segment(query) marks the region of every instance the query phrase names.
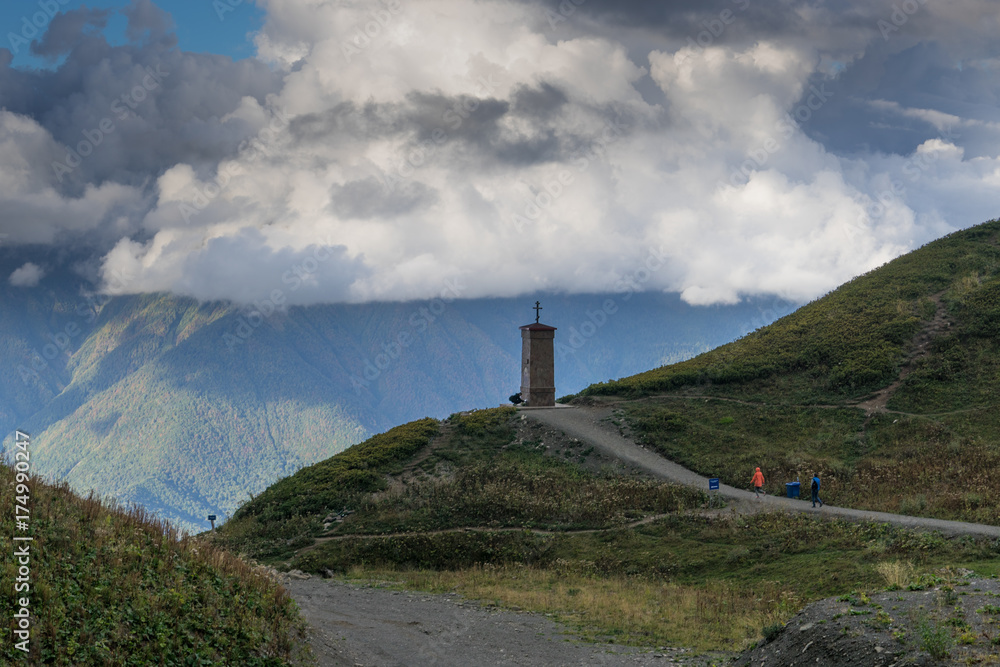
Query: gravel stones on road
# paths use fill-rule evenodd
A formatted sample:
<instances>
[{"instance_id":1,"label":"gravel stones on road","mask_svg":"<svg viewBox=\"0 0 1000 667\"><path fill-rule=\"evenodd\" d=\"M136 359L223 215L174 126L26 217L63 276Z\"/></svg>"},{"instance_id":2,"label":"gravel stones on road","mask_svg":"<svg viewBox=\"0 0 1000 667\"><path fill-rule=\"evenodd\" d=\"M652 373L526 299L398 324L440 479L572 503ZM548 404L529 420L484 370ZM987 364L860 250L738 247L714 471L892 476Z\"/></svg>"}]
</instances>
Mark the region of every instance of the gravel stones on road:
<instances>
[{"instance_id":1,"label":"gravel stones on road","mask_svg":"<svg viewBox=\"0 0 1000 667\"><path fill-rule=\"evenodd\" d=\"M382 667L413 666L470 667L506 665L517 666L639 666L675 664L704 665L709 659L694 657L685 649L644 649L607 644L582 643L565 629L542 615L501 610L465 600L455 594L439 595L391 590L312 577L308 579L285 579L284 586L296 601L312 629L311 644L320 667Z\"/></svg>"}]
</instances>

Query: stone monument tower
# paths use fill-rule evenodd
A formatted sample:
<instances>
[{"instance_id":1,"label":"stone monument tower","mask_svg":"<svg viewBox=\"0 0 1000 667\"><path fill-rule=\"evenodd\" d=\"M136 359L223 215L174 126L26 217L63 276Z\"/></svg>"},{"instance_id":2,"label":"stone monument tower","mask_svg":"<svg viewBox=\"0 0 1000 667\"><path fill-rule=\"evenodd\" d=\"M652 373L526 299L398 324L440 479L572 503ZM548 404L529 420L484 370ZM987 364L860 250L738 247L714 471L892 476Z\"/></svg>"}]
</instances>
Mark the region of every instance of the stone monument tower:
<instances>
[{"instance_id":1,"label":"stone monument tower","mask_svg":"<svg viewBox=\"0 0 1000 667\"><path fill-rule=\"evenodd\" d=\"M540 302L536 301L536 322L520 327L522 338L521 385L520 391L522 399L530 406L555 406L554 367L554 334L557 328L539 323Z\"/></svg>"}]
</instances>

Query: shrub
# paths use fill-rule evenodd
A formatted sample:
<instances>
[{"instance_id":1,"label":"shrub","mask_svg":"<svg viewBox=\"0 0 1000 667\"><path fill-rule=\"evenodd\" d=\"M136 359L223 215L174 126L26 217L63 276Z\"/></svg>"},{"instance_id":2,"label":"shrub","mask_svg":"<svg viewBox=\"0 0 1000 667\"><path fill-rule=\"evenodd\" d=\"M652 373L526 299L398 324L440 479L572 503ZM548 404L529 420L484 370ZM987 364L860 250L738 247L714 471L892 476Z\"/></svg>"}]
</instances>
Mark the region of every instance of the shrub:
<instances>
[{"instance_id":1,"label":"shrub","mask_svg":"<svg viewBox=\"0 0 1000 667\"><path fill-rule=\"evenodd\" d=\"M926 651L936 660L941 660L947 657L952 644L952 639L951 634L948 628L937 624L926 618L922 618L918 624L917 631L919 638L919 645L920 649Z\"/></svg>"},{"instance_id":2,"label":"shrub","mask_svg":"<svg viewBox=\"0 0 1000 667\"><path fill-rule=\"evenodd\" d=\"M776 639L785 627L782 623L777 623L763 627L762 632L765 642L770 642Z\"/></svg>"}]
</instances>

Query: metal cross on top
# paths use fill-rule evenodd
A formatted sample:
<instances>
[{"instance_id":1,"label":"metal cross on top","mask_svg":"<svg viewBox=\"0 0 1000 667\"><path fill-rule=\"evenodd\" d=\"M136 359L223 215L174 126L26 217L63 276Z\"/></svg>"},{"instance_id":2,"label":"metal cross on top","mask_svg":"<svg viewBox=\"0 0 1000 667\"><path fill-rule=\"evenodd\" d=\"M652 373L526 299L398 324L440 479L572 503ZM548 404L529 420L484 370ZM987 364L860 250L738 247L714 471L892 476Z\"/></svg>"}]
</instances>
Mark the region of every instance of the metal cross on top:
<instances>
[{"instance_id":1,"label":"metal cross on top","mask_svg":"<svg viewBox=\"0 0 1000 667\"><path fill-rule=\"evenodd\" d=\"M536 301L534 308L536 311L536 323L539 323L539 320L540 316L539 311L544 308L542 308L539 301Z\"/></svg>"}]
</instances>

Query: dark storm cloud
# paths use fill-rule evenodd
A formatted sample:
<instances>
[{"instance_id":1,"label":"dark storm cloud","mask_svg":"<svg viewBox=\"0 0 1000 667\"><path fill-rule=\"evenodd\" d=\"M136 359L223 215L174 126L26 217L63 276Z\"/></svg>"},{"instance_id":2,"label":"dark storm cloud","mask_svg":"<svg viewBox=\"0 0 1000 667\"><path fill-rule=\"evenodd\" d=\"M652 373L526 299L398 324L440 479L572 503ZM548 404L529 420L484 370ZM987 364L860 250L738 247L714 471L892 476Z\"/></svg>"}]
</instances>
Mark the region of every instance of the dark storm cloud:
<instances>
[{"instance_id":1,"label":"dark storm cloud","mask_svg":"<svg viewBox=\"0 0 1000 667\"><path fill-rule=\"evenodd\" d=\"M819 4L802 0L771 0L764 2L756 0L680 0L676 2L637 0L589 0L577 8L581 15L598 25L650 30L663 37L682 40L695 35L706 28L706 24L718 19L725 11L740 20L725 24L725 40L750 36L765 38L801 32L807 25L806 19L796 10L800 7ZM538 4L558 15L560 2L544 0ZM714 35L717 39L723 35Z\"/></svg>"},{"instance_id":2,"label":"dark storm cloud","mask_svg":"<svg viewBox=\"0 0 1000 667\"><path fill-rule=\"evenodd\" d=\"M407 95L404 103L341 103L326 112L299 117L292 122L291 130L298 143L338 146L390 138L408 138L411 149L433 146L434 153L445 153L455 160L469 159L481 163L524 165L563 159L577 146L592 140L589 136L576 135L560 122L559 111L568 102L565 93L551 84L543 83L535 87L519 86L510 101L469 95L449 96L438 93L416 92ZM504 128L505 121L530 121L516 124L529 129L528 133L514 134ZM386 210L397 211L397 205L392 203ZM350 205L344 211L357 210Z\"/></svg>"},{"instance_id":3,"label":"dark storm cloud","mask_svg":"<svg viewBox=\"0 0 1000 667\"><path fill-rule=\"evenodd\" d=\"M148 36L156 37L166 35L173 29L174 23L170 15L160 9L150 0L136 0L133 4L123 9L123 13L127 16L128 20L126 34L129 40L136 42L141 40Z\"/></svg>"},{"instance_id":4,"label":"dark storm cloud","mask_svg":"<svg viewBox=\"0 0 1000 667\"><path fill-rule=\"evenodd\" d=\"M602 24L620 25L625 27L654 29L660 34L675 37L687 37L704 29L707 23L728 11L736 19L726 25L726 30L731 29L737 33L765 38L802 36L835 24L870 31L876 27L870 17L881 15L895 0L871 0L863 5L849 0L663 0L651 2L647 0L587 0L577 9L580 13ZM560 3L553 0L542 0L538 4L558 14Z\"/></svg>"},{"instance_id":5,"label":"dark storm cloud","mask_svg":"<svg viewBox=\"0 0 1000 667\"><path fill-rule=\"evenodd\" d=\"M404 112L407 125L417 129L417 139L421 141L432 140L434 131L444 131L450 140L457 139L473 144L486 142L498 132L497 125L510 110L510 102L489 97L479 97L471 95L449 96L438 93L417 92L407 95L408 105Z\"/></svg>"},{"instance_id":6,"label":"dark storm cloud","mask_svg":"<svg viewBox=\"0 0 1000 667\"><path fill-rule=\"evenodd\" d=\"M45 35L31 46L37 54L50 58L67 57L55 70L12 68L8 54L0 52L0 107L35 120L65 147L61 158L68 170L49 163L49 183L64 195L79 196L87 185L109 181L135 186L146 184L169 167L184 162L207 174L219 160L234 154L240 143L257 130L240 118L221 119L236 110L246 95L264 105L266 96L281 89L282 76L253 58L236 62L227 57L177 51L169 16L150 2L143 0L123 11L128 17L128 35L142 42L112 47L95 28L104 26L108 12L82 9L54 17ZM79 162L71 153L80 153Z\"/></svg>"},{"instance_id":7,"label":"dark storm cloud","mask_svg":"<svg viewBox=\"0 0 1000 667\"><path fill-rule=\"evenodd\" d=\"M686 45L739 46L766 39L814 46L828 62L812 78L811 85L827 85L833 92L831 99L800 125L807 135L840 155L873 152L908 154L926 140L940 136L942 128L914 115L906 116L871 101L888 101L907 109L928 109L986 123L997 123L1000 84L995 61L1000 53L1000 45L975 17L990 12L991 4L974 0L931 8L926 0L874 0L866 2L811 0L679 0L675 2L649 2L645 0L588 0L576 9L593 23L588 29L609 31L608 25L641 30L632 39L649 49L649 32L671 44L670 50ZM1000 144L995 128L974 125L966 128L958 140L969 156L994 155ZM539 5L558 13L559 3L540 0ZM808 86L798 107L813 93ZM727 12L725 25L718 20Z\"/></svg>"},{"instance_id":8,"label":"dark storm cloud","mask_svg":"<svg viewBox=\"0 0 1000 667\"><path fill-rule=\"evenodd\" d=\"M851 64L829 87L835 94L802 126L806 133L833 151L846 154L873 152L910 154L923 142L941 136L946 129L950 137L965 149L967 157L992 156L1000 149L1000 134L996 126L1000 121L1000 85L996 62L984 61L982 52L971 60L963 57L941 43L920 41L905 49L894 51L882 40L878 40L861 58ZM902 109L931 111L937 113L921 115L902 113ZM937 114L954 116L952 123Z\"/></svg>"},{"instance_id":9,"label":"dark storm cloud","mask_svg":"<svg viewBox=\"0 0 1000 667\"><path fill-rule=\"evenodd\" d=\"M538 164L568 161L580 156L610 124L620 133L625 128L635 128L640 122L626 102L595 105L577 101L571 105L567 93L557 86L544 81L536 85L518 85L511 93L509 100L421 93L410 95L401 126L418 128L414 144L434 142L435 132L444 132L444 148L453 160L474 162L478 164L526 167ZM591 127L585 128L563 116L563 112L567 107L578 116L582 113L591 119Z\"/></svg>"},{"instance_id":10,"label":"dark storm cloud","mask_svg":"<svg viewBox=\"0 0 1000 667\"><path fill-rule=\"evenodd\" d=\"M291 122L289 130L297 143L307 143L321 142L328 145L370 140L400 135L411 130L404 111L405 107L399 104L357 103L353 101L340 102L326 111L300 115Z\"/></svg>"},{"instance_id":11,"label":"dark storm cloud","mask_svg":"<svg viewBox=\"0 0 1000 667\"><path fill-rule=\"evenodd\" d=\"M52 60L68 52L86 38L88 33L92 34L105 28L111 12L110 10L89 9L83 8L56 15L51 21L47 30L40 40L33 41L30 48L33 54Z\"/></svg>"},{"instance_id":12,"label":"dark storm cloud","mask_svg":"<svg viewBox=\"0 0 1000 667\"><path fill-rule=\"evenodd\" d=\"M551 84L544 82L537 87L519 86L512 94L513 111L520 116L527 118L549 118L569 101L566 94L559 88Z\"/></svg>"},{"instance_id":13,"label":"dark storm cloud","mask_svg":"<svg viewBox=\"0 0 1000 667\"><path fill-rule=\"evenodd\" d=\"M421 182L406 181L388 191L381 181L374 177L341 184L335 184L331 189L331 211L340 217L348 219L392 218L414 212L431 205L437 198L436 193Z\"/></svg>"}]
</instances>

